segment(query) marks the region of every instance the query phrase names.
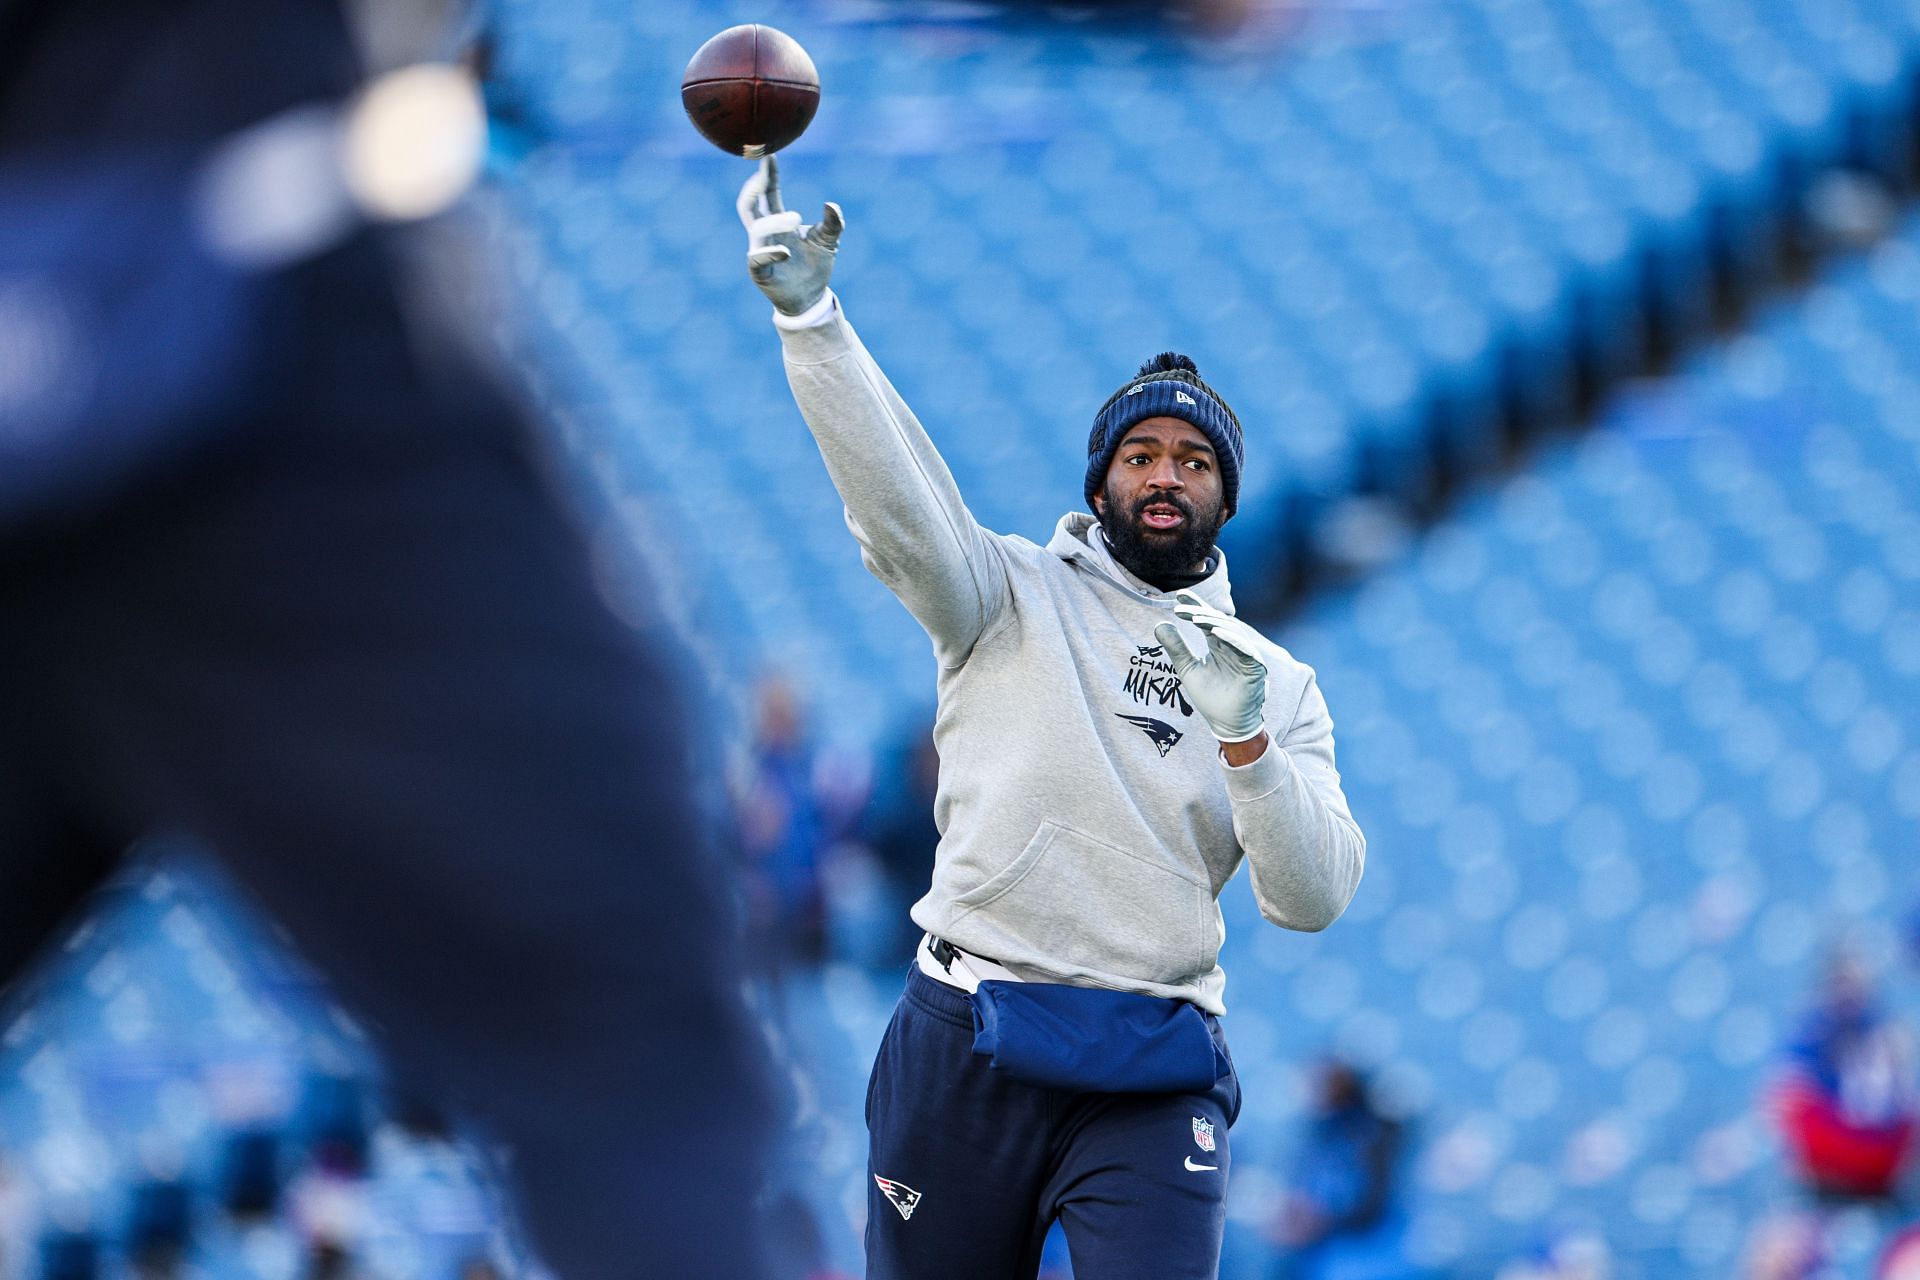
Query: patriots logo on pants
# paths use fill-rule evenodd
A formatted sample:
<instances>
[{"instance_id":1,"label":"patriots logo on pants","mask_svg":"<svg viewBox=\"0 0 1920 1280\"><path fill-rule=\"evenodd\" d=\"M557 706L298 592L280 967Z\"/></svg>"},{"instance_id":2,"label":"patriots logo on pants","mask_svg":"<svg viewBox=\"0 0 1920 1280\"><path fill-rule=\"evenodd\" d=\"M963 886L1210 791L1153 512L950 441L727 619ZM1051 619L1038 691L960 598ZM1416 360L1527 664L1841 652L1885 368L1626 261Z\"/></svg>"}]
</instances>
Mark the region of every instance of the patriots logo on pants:
<instances>
[{"instance_id":1,"label":"patriots logo on pants","mask_svg":"<svg viewBox=\"0 0 1920 1280\"><path fill-rule=\"evenodd\" d=\"M1214 1125L1204 1117L1192 1117L1192 1129L1195 1142L1204 1151L1213 1153L1216 1149L1214 1134Z\"/></svg>"},{"instance_id":2,"label":"patriots logo on pants","mask_svg":"<svg viewBox=\"0 0 1920 1280\"><path fill-rule=\"evenodd\" d=\"M903 1184L874 1175L874 1179L880 1190L899 1212L903 1220L909 1220L915 1208L921 1199L921 1193Z\"/></svg>"}]
</instances>

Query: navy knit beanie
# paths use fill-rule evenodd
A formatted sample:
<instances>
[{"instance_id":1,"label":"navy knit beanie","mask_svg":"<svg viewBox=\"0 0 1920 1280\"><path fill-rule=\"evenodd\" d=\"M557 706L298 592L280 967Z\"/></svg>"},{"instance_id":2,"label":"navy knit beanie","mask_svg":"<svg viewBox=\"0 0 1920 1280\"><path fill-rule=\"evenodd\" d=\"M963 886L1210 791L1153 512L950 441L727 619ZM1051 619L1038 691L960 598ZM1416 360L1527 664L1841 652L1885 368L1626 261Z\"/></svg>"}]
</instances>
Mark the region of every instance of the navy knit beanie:
<instances>
[{"instance_id":1,"label":"navy knit beanie","mask_svg":"<svg viewBox=\"0 0 1920 1280\"><path fill-rule=\"evenodd\" d=\"M1237 416L1200 377L1195 362L1181 353L1163 352L1142 364L1134 379L1113 394L1098 412L1089 440L1084 496L1091 510L1094 497L1103 490L1107 470L1127 430L1138 422L1160 415L1187 421L1206 435L1214 450L1220 470L1226 512L1231 515L1236 508L1243 453L1243 432Z\"/></svg>"}]
</instances>

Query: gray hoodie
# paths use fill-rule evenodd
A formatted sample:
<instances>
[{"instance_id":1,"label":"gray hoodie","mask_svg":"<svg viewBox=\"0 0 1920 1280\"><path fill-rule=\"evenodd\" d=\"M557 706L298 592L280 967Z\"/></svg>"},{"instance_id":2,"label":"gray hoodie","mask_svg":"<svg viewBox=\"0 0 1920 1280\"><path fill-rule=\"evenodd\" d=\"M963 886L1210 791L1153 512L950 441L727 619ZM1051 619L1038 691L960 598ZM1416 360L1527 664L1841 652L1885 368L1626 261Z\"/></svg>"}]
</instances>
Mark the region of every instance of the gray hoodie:
<instances>
[{"instance_id":1,"label":"gray hoodie","mask_svg":"<svg viewBox=\"0 0 1920 1280\"><path fill-rule=\"evenodd\" d=\"M778 317L790 385L840 494L867 567L905 604L931 637L939 668L935 738L941 763L934 817L941 835L931 888L911 909L917 925L969 952L996 960L1024 979L1112 988L1192 1001L1210 1012L1224 1012L1219 893L1244 859L1263 916L1286 929L1322 930L1345 910L1363 871L1365 845L1339 785L1330 718L1312 670L1274 644L1261 656L1269 671L1265 713L1272 746L1251 765L1230 768L1154 638L1154 627L1172 618L1173 598L1136 578L1116 561L1092 515L1065 515L1046 546L985 530L973 519L931 440L865 349L830 297L805 318ZM1191 590L1224 613L1233 612L1225 557L1217 553L1213 572ZM1192 648L1204 653L1204 637L1182 622Z\"/></svg>"}]
</instances>

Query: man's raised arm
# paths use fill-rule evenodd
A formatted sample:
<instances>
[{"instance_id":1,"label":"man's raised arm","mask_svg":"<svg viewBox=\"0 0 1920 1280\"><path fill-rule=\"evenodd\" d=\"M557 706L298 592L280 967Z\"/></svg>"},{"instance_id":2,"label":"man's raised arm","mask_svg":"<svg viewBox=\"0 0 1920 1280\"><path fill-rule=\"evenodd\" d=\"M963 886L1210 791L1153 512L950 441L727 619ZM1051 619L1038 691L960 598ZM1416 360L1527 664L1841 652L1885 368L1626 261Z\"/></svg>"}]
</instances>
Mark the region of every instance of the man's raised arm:
<instances>
[{"instance_id":1,"label":"man's raised arm","mask_svg":"<svg viewBox=\"0 0 1920 1280\"><path fill-rule=\"evenodd\" d=\"M868 568L897 595L930 635L942 666L959 665L1009 601L1001 547L968 512L949 470L920 424L859 341L828 286L844 220L837 205L827 204L821 222L808 228L781 204L775 163L770 156L741 189L737 208L749 234L748 266L755 281L774 305L790 387L827 465Z\"/></svg>"}]
</instances>

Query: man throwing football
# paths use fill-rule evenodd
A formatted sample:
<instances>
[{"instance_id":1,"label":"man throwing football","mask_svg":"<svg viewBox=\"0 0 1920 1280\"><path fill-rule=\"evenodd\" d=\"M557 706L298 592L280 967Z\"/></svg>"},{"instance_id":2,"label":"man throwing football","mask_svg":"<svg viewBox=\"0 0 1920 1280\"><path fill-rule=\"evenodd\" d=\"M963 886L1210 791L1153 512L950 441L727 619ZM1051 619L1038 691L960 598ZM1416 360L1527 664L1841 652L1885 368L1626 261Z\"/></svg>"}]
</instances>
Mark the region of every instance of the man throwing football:
<instances>
[{"instance_id":1,"label":"man throwing football","mask_svg":"<svg viewBox=\"0 0 1920 1280\"><path fill-rule=\"evenodd\" d=\"M1286 929L1318 931L1340 916L1361 878L1365 846L1339 785L1329 714L1312 671L1234 616L1226 563L1213 540L1235 508L1244 450L1240 420L1183 355L1149 359L1094 415L1083 494L1092 512L1065 514L1046 546L984 530L972 517L932 441L861 344L827 285L845 220L833 204L813 227L783 209L771 158L740 192L751 276L773 304L791 388L837 487L866 564L926 628L938 663L939 846L931 887L911 911L926 936L875 1065L870 1091L869 1276L876 1280L975 1280L1033 1276L1050 1223L1063 1222L1080 1280L1212 1280L1219 1266L1231 1126L1241 1098L1218 1022L1224 1010L1219 892L1244 860L1263 915Z\"/></svg>"}]
</instances>

